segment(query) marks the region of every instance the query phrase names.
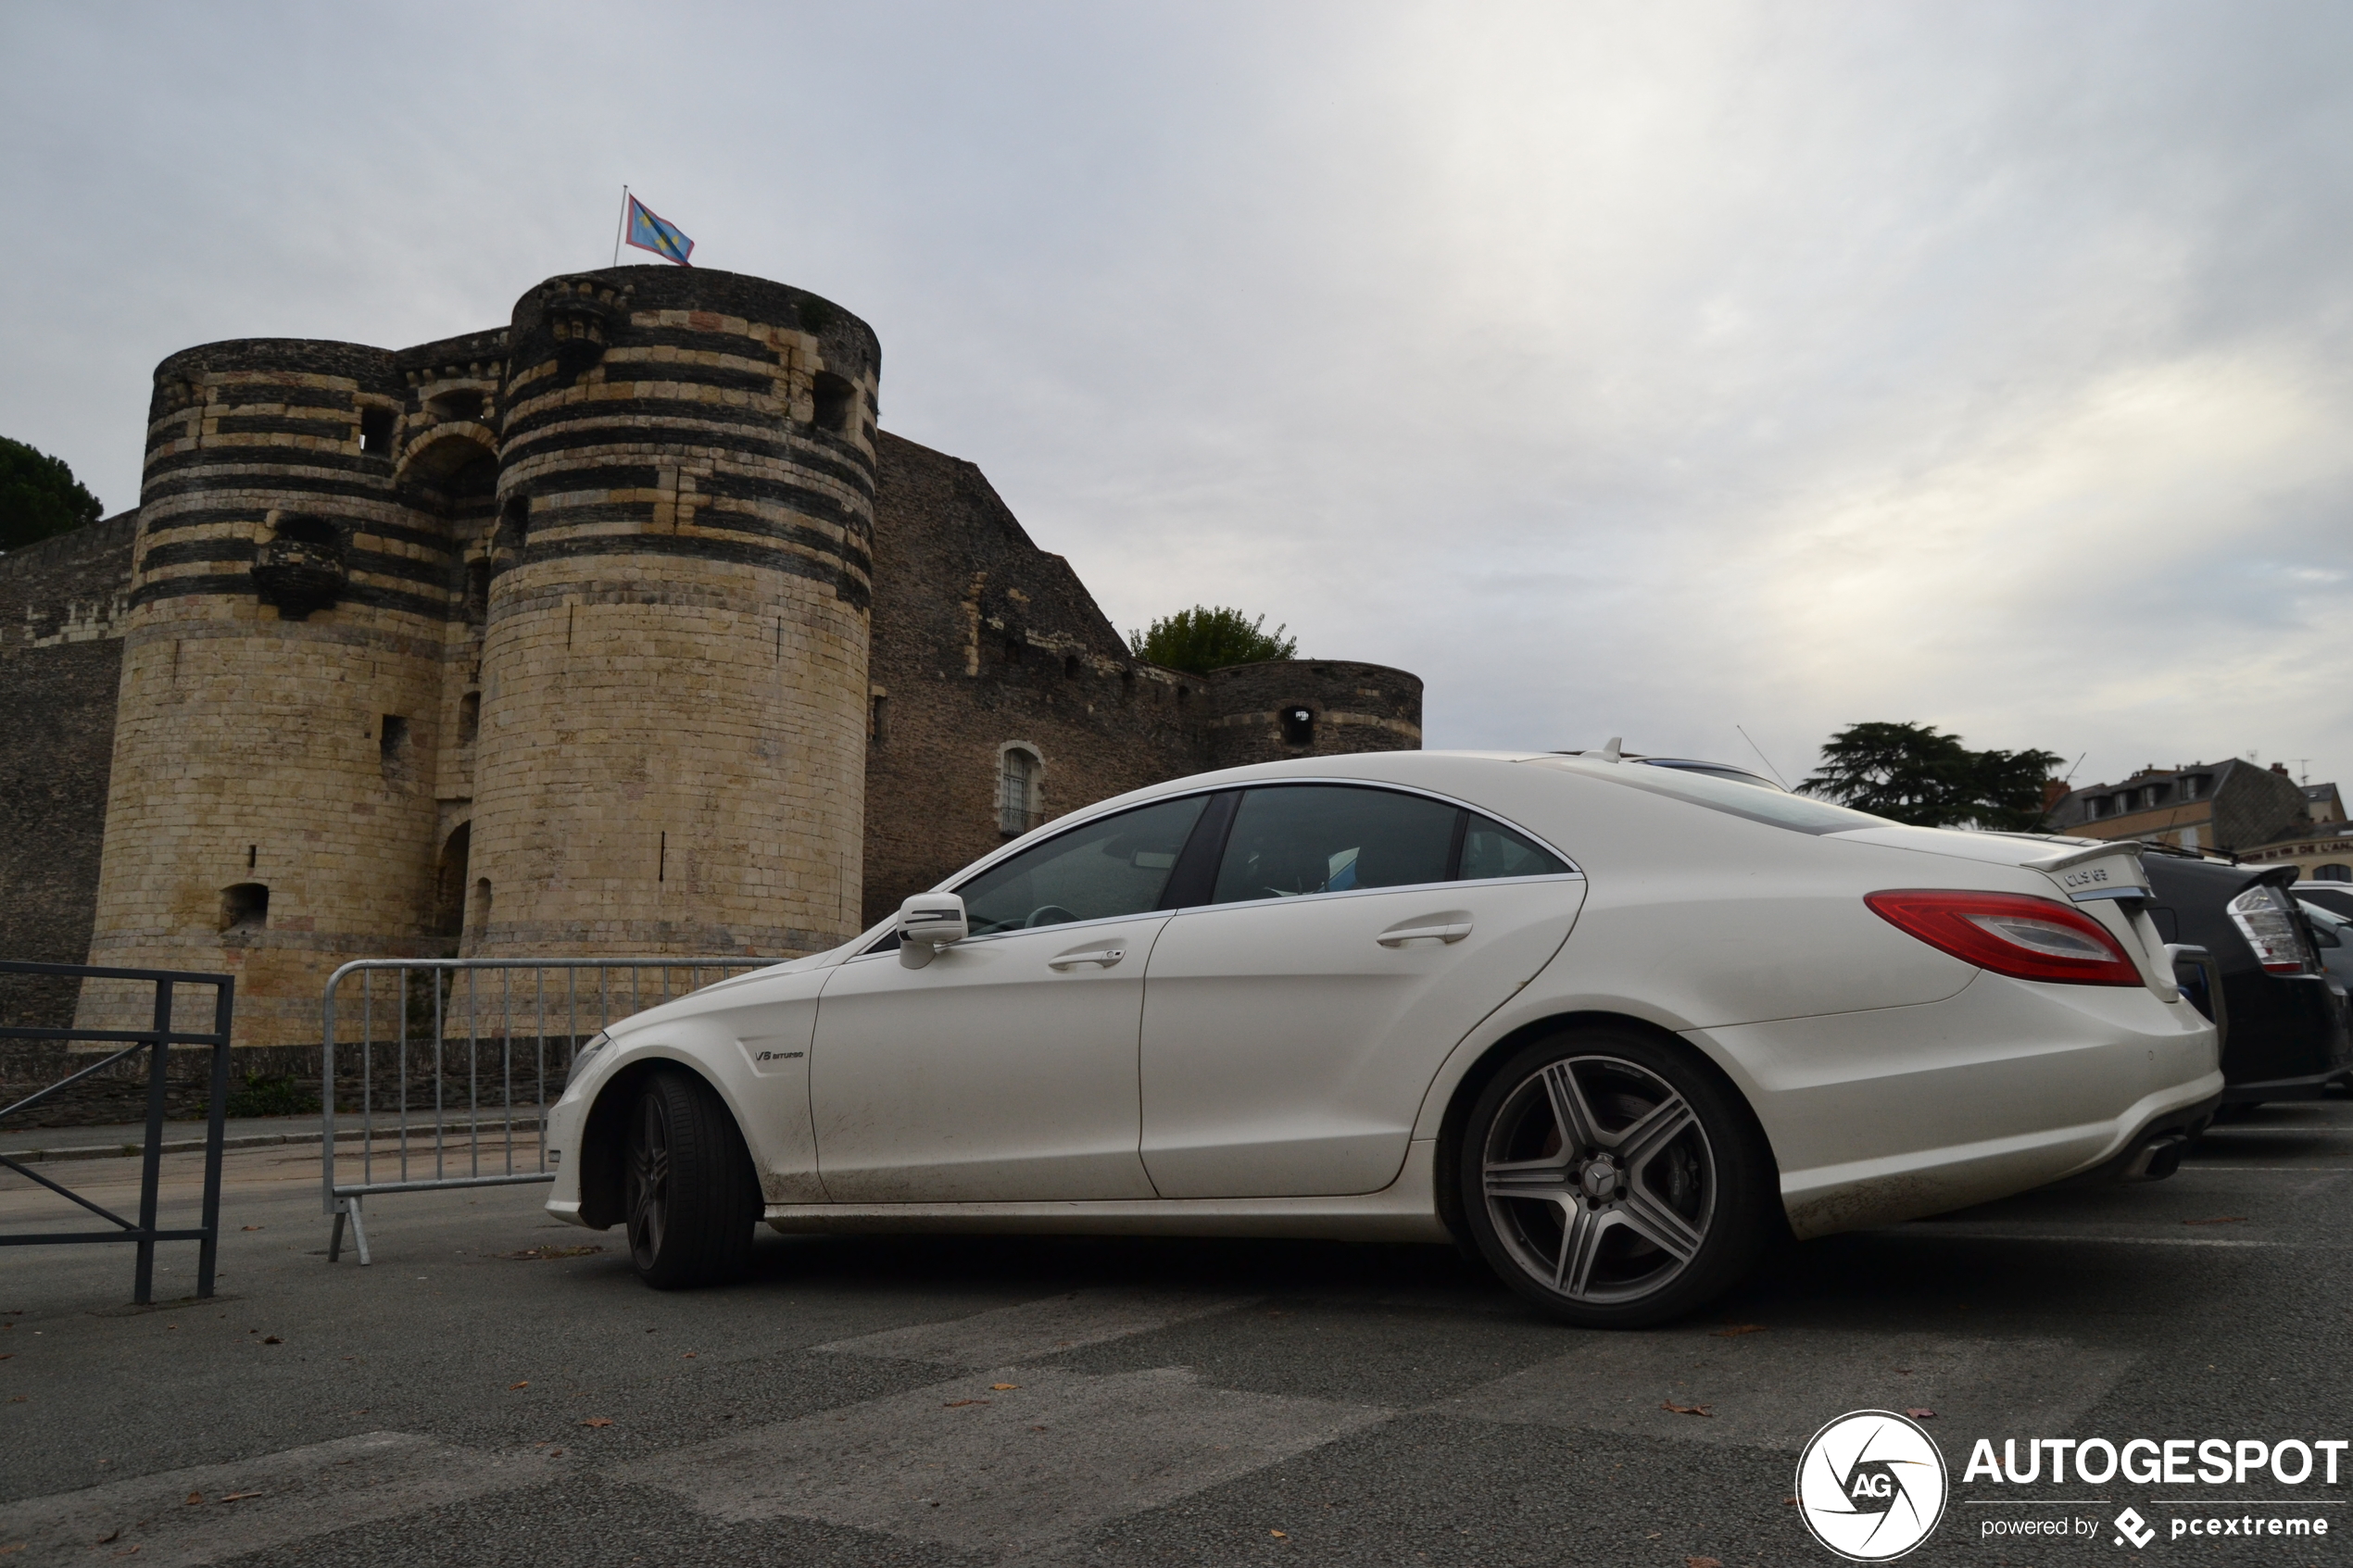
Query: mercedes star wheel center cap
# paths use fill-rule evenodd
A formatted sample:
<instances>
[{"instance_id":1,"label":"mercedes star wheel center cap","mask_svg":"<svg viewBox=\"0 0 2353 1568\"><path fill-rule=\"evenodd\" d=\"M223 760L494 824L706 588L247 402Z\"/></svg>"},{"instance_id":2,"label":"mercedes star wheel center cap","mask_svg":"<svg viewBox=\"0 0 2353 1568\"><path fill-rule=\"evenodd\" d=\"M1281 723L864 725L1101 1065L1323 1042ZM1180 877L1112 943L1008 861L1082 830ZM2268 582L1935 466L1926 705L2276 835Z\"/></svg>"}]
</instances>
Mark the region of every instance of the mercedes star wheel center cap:
<instances>
[{"instance_id":1,"label":"mercedes star wheel center cap","mask_svg":"<svg viewBox=\"0 0 2353 1568\"><path fill-rule=\"evenodd\" d=\"M1581 1185L1587 1196L1596 1200L1611 1197L1618 1183L1619 1172L1613 1159L1606 1153L1595 1158L1585 1166L1581 1177Z\"/></svg>"}]
</instances>

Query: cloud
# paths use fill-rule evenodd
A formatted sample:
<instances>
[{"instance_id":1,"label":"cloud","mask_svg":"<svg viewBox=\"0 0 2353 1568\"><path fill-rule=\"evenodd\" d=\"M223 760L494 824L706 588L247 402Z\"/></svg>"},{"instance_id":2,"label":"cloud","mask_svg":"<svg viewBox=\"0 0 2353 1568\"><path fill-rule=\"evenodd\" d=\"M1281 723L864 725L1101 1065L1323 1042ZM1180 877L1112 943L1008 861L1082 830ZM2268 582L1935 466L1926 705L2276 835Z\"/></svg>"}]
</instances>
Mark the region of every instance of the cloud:
<instances>
[{"instance_id":1,"label":"cloud","mask_svg":"<svg viewBox=\"0 0 2353 1568\"><path fill-rule=\"evenodd\" d=\"M1629 744L1741 759L1740 721L1792 772L1836 725L1869 718L1930 721L1983 745L2087 753L2086 775L2256 747L2353 777L2332 634L2347 614L2348 280L2353 107L2337 83L2353 19L2328 6L437 6L386 16L272 5L140 12L23 4L0 12L0 50L33 65L0 110L9 207L63 239L11 247L0 430L66 455L112 505L131 496L148 367L187 343L270 332L409 343L494 323L538 276L605 261L623 179L701 242L697 259L813 286L874 321L885 343L885 424L981 463L1043 545L1068 554L1122 627L1199 599L1267 611L1316 652L1400 663L1427 676L1433 744Z\"/></svg>"}]
</instances>

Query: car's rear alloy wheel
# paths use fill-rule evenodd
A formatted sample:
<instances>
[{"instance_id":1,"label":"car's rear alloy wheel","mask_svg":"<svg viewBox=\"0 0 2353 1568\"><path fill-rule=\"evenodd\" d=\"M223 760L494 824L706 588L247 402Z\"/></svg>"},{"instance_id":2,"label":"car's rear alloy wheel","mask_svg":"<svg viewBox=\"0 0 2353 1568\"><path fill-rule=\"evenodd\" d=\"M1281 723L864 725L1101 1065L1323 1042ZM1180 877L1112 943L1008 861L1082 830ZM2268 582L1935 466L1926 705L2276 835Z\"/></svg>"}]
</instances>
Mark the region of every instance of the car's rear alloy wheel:
<instances>
[{"instance_id":1,"label":"car's rear alloy wheel","mask_svg":"<svg viewBox=\"0 0 2353 1568\"><path fill-rule=\"evenodd\" d=\"M1636 1326L1674 1317L1721 1292L1752 1264L1771 1232L1764 1204L1772 1195L1771 1166L1753 1121L1718 1079L1661 1042L1630 1032L1588 1031L1532 1046L1505 1065L1475 1103L1461 1145L1464 1207L1480 1251L1513 1287L1563 1318L1593 1326Z\"/></svg>"},{"instance_id":2,"label":"car's rear alloy wheel","mask_svg":"<svg viewBox=\"0 0 2353 1568\"><path fill-rule=\"evenodd\" d=\"M661 1070L646 1080L630 1110L623 1161L625 1223L632 1263L640 1279L657 1288L672 1290L738 1278L749 1266L753 1232L762 1210L758 1184L743 1138L724 1103L704 1080L682 1070Z\"/></svg>"}]
</instances>

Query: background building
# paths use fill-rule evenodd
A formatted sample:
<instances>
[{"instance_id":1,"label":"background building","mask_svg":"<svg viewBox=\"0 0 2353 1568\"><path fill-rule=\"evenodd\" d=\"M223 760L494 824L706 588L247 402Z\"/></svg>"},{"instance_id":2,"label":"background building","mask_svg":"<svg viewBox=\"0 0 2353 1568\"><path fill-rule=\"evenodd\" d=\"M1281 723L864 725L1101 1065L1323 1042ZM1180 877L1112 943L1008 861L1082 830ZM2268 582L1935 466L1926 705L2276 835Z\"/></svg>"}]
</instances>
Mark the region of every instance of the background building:
<instances>
[{"instance_id":1,"label":"background building","mask_svg":"<svg viewBox=\"0 0 2353 1568\"><path fill-rule=\"evenodd\" d=\"M2194 763L2160 770L2152 764L2120 783L2091 785L2062 796L2047 819L2055 833L2102 839L2142 839L2193 849L2234 853L2271 842L2311 821L2306 792L2279 763L2264 766L2236 759L2211 763Z\"/></svg>"},{"instance_id":2,"label":"background building","mask_svg":"<svg viewBox=\"0 0 2353 1568\"><path fill-rule=\"evenodd\" d=\"M551 279L523 295L507 326L404 350L296 340L239 340L184 350L157 369L140 508L0 559L0 691L19 717L0 744L0 954L237 972L241 1044L314 1042L321 982L353 956L711 953L786 957L834 945L1010 834L1121 790L1234 761L1419 746L1421 682L1383 666L1307 659L1190 675L1139 661L1062 558L1038 550L975 466L879 431L880 345L867 325L828 301L776 282L701 269L633 267ZM76 1003L60 986L19 982L0 993L10 1021L58 1022ZM114 1023L127 998L94 982L78 999L85 1025Z\"/></svg>"}]
</instances>

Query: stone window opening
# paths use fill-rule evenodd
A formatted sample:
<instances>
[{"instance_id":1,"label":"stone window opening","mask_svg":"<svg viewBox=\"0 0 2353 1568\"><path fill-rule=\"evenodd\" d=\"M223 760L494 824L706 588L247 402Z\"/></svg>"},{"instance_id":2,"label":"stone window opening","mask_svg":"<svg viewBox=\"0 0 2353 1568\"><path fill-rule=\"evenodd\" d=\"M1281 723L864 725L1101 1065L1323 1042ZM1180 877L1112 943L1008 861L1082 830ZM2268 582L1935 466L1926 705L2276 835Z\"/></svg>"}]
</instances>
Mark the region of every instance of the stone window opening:
<instances>
[{"instance_id":1,"label":"stone window opening","mask_svg":"<svg viewBox=\"0 0 2353 1568\"><path fill-rule=\"evenodd\" d=\"M884 694L875 694L870 700L870 728L869 736L871 744L880 746L886 743L888 732L887 716L887 696Z\"/></svg>"},{"instance_id":2,"label":"stone window opening","mask_svg":"<svg viewBox=\"0 0 2353 1568\"><path fill-rule=\"evenodd\" d=\"M471 929L475 939L480 940L487 931L493 901L492 884L486 877L475 881L473 887Z\"/></svg>"},{"instance_id":3,"label":"stone window opening","mask_svg":"<svg viewBox=\"0 0 2353 1568\"><path fill-rule=\"evenodd\" d=\"M248 871L256 869L258 859L258 845L248 847Z\"/></svg>"},{"instance_id":4,"label":"stone window opening","mask_svg":"<svg viewBox=\"0 0 2353 1568\"><path fill-rule=\"evenodd\" d=\"M406 779L409 771L411 733L410 721L406 716L387 714L381 717L378 732L380 769L385 778L396 780Z\"/></svg>"},{"instance_id":5,"label":"stone window opening","mask_svg":"<svg viewBox=\"0 0 2353 1568\"><path fill-rule=\"evenodd\" d=\"M467 562L467 577L464 608L465 620L469 625L481 626L486 623L486 609L491 576L491 561L485 557L478 557Z\"/></svg>"},{"instance_id":6,"label":"stone window opening","mask_svg":"<svg viewBox=\"0 0 2353 1568\"><path fill-rule=\"evenodd\" d=\"M1045 820L1042 805L1042 760L1038 752L1025 744L1010 743L1001 747L998 798L1000 834L1011 838L1026 833Z\"/></svg>"},{"instance_id":7,"label":"stone window opening","mask_svg":"<svg viewBox=\"0 0 2353 1568\"><path fill-rule=\"evenodd\" d=\"M468 867L470 852L471 822L458 824L445 842L436 870L433 934L446 941L454 941L463 935Z\"/></svg>"},{"instance_id":8,"label":"stone window opening","mask_svg":"<svg viewBox=\"0 0 2353 1568\"><path fill-rule=\"evenodd\" d=\"M391 456L396 417L393 409L365 406L360 412L360 450L366 456Z\"/></svg>"},{"instance_id":9,"label":"stone window opening","mask_svg":"<svg viewBox=\"0 0 2353 1568\"><path fill-rule=\"evenodd\" d=\"M460 700L459 711L459 743L461 747L472 747L477 742L480 725L481 696L478 692L465 694Z\"/></svg>"},{"instance_id":10,"label":"stone window opening","mask_svg":"<svg viewBox=\"0 0 2353 1568\"><path fill-rule=\"evenodd\" d=\"M1066 679L1077 679L1081 673L1081 661L1076 655L1069 655L1064 658L1063 673Z\"/></svg>"},{"instance_id":11,"label":"stone window opening","mask_svg":"<svg viewBox=\"0 0 2353 1568\"><path fill-rule=\"evenodd\" d=\"M1307 706L1295 704L1284 708L1278 715L1284 744L1296 747L1311 746L1315 743L1316 716Z\"/></svg>"},{"instance_id":12,"label":"stone window opening","mask_svg":"<svg viewBox=\"0 0 2353 1568\"><path fill-rule=\"evenodd\" d=\"M221 890L218 928L224 934L259 931L267 928L270 891L266 884L249 882L233 884Z\"/></svg>"},{"instance_id":13,"label":"stone window opening","mask_svg":"<svg viewBox=\"0 0 2353 1568\"><path fill-rule=\"evenodd\" d=\"M819 371L812 379L812 393L814 407L813 422L817 427L837 434L846 433L856 388L847 379L829 371Z\"/></svg>"},{"instance_id":14,"label":"stone window opening","mask_svg":"<svg viewBox=\"0 0 2353 1568\"><path fill-rule=\"evenodd\" d=\"M1018 633L1009 633L1004 645L1004 658L1008 663L1020 663L1024 658L1026 638Z\"/></svg>"}]
</instances>

